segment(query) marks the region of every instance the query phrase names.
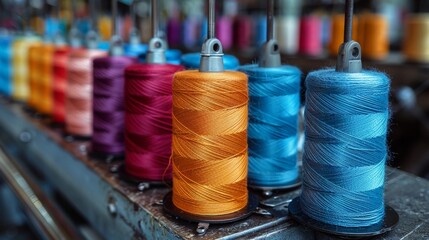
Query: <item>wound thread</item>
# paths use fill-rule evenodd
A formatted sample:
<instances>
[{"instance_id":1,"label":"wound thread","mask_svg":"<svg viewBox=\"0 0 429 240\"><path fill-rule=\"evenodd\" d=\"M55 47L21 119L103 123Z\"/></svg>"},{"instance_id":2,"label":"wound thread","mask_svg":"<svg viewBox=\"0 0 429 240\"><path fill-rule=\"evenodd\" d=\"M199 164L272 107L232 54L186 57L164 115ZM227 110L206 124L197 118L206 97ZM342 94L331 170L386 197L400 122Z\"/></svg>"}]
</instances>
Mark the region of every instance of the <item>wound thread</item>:
<instances>
[{"instance_id":1,"label":"wound thread","mask_svg":"<svg viewBox=\"0 0 429 240\"><path fill-rule=\"evenodd\" d=\"M348 73L336 72L333 68L309 73L306 80L305 141L303 160L303 183L300 203L303 211L306 215L316 220L329 224L347 227L362 227L380 223L384 216L384 201L383 196L384 188L385 164L388 157L386 139L389 114L389 103L388 99L390 84L388 77L382 73L371 71L363 71L359 73Z\"/></svg>"},{"instance_id":2,"label":"wound thread","mask_svg":"<svg viewBox=\"0 0 429 240\"><path fill-rule=\"evenodd\" d=\"M54 53L53 62L53 76L52 89L53 99L52 116L52 120L54 123L63 124L65 121L65 109L66 93L68 74L68 57L70 52L70 48L66 47L57 47Z\"/></svg>"},{"instance_id":3,"label":"wound thread","mask_svg":"<svg viewBox=\"0 0 429 240\"><path fill-rule=\"evenodd\" d=\"M239 70L247 74L249 78L249 93L250 97L249 110L249 126L248 133L249 155L249 185L260 187L277 187L286 186L298 178L297 154L298 134L298 116L300 105L300 88L301 72L298 68L290 66L284 66L273 68L262 68L257 65L242 66Z\"/></svg>"},{"instance_id":4,"label":"wound thread","mask_svg":"<svg viewBox=\"0 0 429 240\"><path fill-rule=\"evenodd\" d=\"M172 198L174 205L185 212L197 215L222 215L235 212L246 207L248 199L247 186L247 134L248 94L247 77L243 73L227 71L220 73L208 73L190 70L176 73L173 82L173 129L172 152L173 180L173 194Z\"/></svg>"},{"instance_id":5,"label":"wound thread","mask_svg":"<svg viewBox=\"0 0 429 240\"><path fill-rule=\"evenodd\" d=\"M6 96L10 97L12 93L12 75L13 71L12 58L12 48L13 40L11 37L3 36L4 37L0 37L0 47L1 45L0 52L0 93L4 94Z\"/></svg>"},{"instance_id":6,"label":"wound thread","mask_svg":"<svg viewBox=\"0 0 429 240\"><path fill-rule=\"evenodd\" d=\"M169 164L169 159L171 155L171 136L172 132L171 127L172 122L171 118L172 108L172 86L173 74L178 71L183 70L183 67L178 65L164 64L160 65L154 64L136 64L130 66L125 69L125 151L126 149L125 169L126 173L136 178L144 180L159 181L171 179L171 164Z\"/></svg>"},{"instance_id":7,"label":"wound thread","mask_svg":"<svg viewBox=\"0 0 429 240\"><path fill-rule=\"evenodd\" d=\"M107 52L99 50L92 50L78 49L72 51L69 56L68 75L68 81L66 97L65 113L66 132L74 136L87 137L92 136L92 102L93 80L92 72L93 62L92 64L94 58L107 56Z\"/></svg>"},{"instance_id":8,"label":"wound thread","mask_svg":"<svg viewBox=\"0 0 429 240\"><path fill-rule=\"evenodd\" d=\"M125 116L124 107L124 71L127 66L137 62L137 59L128 57L114 56L116 57L105 57L94 59L93 64L93 114L93 134L91 144L91 150L96 153L116 155L121 155L125 152L124 141L124 120Z\"/></svg>"}]
</instances>

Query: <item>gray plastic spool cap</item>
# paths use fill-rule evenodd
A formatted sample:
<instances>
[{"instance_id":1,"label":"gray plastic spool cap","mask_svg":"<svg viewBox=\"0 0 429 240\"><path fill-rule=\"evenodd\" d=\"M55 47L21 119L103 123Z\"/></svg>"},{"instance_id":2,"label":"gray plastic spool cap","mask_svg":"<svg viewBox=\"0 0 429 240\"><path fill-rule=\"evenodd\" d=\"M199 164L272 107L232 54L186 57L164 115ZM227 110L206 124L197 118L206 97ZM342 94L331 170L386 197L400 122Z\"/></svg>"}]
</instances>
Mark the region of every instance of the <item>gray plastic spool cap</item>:
<instances>
[{"instance_id":1,"label":"gray plastic spool cap","mask_svg":"<svg viewBox=\"0 0 429 240\"><path fill-rule=\"evenodd\" d=\"M267 41L262 47L259 58L259 66L262 67L268 68L273 67L277 67L281 66L281 60L279 48L277 41L273 39Z\"/></svg>"},{"instance_id":2,"label":"gray plastic spool cap","mask_svg":"<svg viewBox=\"0 0 429 240\"><path fill-rule=\"evenodd\" d=\"M361 47L359 43L355 41L349 41L342 44L339 49L339 52L337 60L336 71L339 72L357 73L361 72L362 68L361 53Z\"/></svg>"},{"instance_id":3,"label":"gray plastic spool cap","mask_svg":"<svg viewBox=\"0 0 429 240\"><path fill-rule=\"evenodd\" d=\"M223 72L224 70L223 55L223 48L221 43L218 39L214 38L210 38L212 39L208 39L203 43L202 47L200 65L200 72Z\"/></svg>"},{"instance_id":4,"label":"gray plastic spool cap","mask_svg":"<svg viewBox=\"0 0 429 240\"><path fill-rule=\"evenodd\" d=\"M166 63L166 58L165 54L167 43L166 45L165 41L160 38L156 37L155 37L150 40L149 45L148 51L146 57L146 61L147 63L158 64L162 64Z\"/></svg>"}]
</instances>

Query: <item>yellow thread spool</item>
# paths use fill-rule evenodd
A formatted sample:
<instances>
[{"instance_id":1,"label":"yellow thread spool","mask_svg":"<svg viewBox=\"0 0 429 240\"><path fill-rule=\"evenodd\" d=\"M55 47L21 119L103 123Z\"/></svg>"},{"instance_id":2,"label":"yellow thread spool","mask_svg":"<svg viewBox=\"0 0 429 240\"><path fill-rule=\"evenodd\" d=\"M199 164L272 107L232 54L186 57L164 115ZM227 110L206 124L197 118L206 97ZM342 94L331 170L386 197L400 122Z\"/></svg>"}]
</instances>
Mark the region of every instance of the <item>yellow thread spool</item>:
<instances>
[{"instance_id":1,"label":"yellow thread spool","mask_svg":"<svg viewBox=\"0 0 429 240\"><path fill-rule=\"evenodd\" d=\"M29 96L29 50L32 46L36 46L40 44L39 39L34 37L32 38L24 38L16 40L13 44L13 69L14 67L13 76L13 84L12 91L13 91L12 95L15 100L20 101L26 102L28 100Z\"/></svg>"},{"instance_id":2,"label":"yellow thread spool","mask_svg":"<svg viewBox=\"0 0 429 240\"><path fill-rule=\"evenodd\" d=\"M406 21L405 32L405 36L403 44L403 52L407 59L412 61L428 63L429 61L429 14L417 14L409 17Z\"/></svg>"},{"instance_id":3,"label":"yellow thread spool","mask_svg":"<svg viewBox=\"0 0 429 240\"><path fill-rule=\"evenodd\" d=\"M111 17L105 16L103 16L99 18L98 27L100 35L101 40L106 41L110 39L112 35L112 22Z\"/></svg>"}]
</instances>

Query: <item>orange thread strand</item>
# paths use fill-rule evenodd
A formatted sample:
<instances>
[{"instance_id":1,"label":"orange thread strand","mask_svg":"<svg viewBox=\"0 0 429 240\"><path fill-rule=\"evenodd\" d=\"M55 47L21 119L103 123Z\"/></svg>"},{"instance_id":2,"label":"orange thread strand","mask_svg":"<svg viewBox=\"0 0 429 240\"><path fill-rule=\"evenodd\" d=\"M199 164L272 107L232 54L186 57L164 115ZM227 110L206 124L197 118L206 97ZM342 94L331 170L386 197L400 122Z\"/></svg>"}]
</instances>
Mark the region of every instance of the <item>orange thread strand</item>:
<instances>
[{"instance_id":1,"label":"orange thread strand","mask_svg":"<svg viewBox=\"0 0 429 240\"><path fill-rule=\"evenodd\" d=\"M247 176L248 158L247 151L248 97L247 76L241 73L228 71L221 73L203 73L195 71L183 71L175 74L173 84L173 129L172 150L173 180L173 202L175 206L186 212L197 215L222 215L235 212L246 207L248 199L247 188Z\"/></svg>"},{"instance_id":2,"label":"orange thread strand","mask_svg":"<svg viewBox=\"0 0 429 240\"><path fill-rule=\"evenodd\" d=\"M39 97L40 99L38 88L38 83L41 77L41 62L40 60L42 52L42 44L38 44L31 47L30 48L28 54L28 58L29 70L28 77L29 91L28 102L27 102L30 107L36 110L37 110L37 104Z\"/></svg>"},{"instance_id":3,"label":"orange thread strand","mask_svg":"<svg viewBox=\"0 0 429 240\"><path fill-rule=\"evenodd\" d=\"M367 13L359 16L358 30L359 36L358 40L361 45L363 57L378 60L385 58L389 53L389 31L387 19L383 15L377 14L373 14Z\"/></svg>"},{"instance_id":4,"label":"orange thread strand","mask_svg":"<svg viewBox=\"0 0 429 240\"><path fill-rule=\"evenodd\" d=\"M41 49L42 53L39 57L40 57L40 77L38 87L39 94L39 99L37 99L37 103L36 107L37 111L43 114L48 115L52 114L53 106L53 94L52 90L53 72L53 56L55 48L53 45L44 44Z\"/></svg>"}]
</instances>

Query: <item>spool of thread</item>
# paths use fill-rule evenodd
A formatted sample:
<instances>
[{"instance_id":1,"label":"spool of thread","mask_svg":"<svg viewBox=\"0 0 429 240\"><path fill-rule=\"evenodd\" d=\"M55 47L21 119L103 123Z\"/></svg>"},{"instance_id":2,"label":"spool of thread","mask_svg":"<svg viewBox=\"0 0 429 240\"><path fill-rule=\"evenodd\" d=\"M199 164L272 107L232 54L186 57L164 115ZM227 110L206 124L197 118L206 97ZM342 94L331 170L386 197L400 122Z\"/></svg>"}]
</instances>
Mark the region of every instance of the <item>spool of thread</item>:
<instances>
[{"instance_id":1,"label":"spool of thread","mask_svg":"<svg viewBox=\"0 0 429 240\"><path fill-rule=\"evenodd\" d=\"M276 25L277 29L276 33L280 51L283 53L292 55L297 53L299 48L299 41L300 31L299 26L300 26L299 22L299 18L295 16L281 16L276 19Z\"/></svg>"},{"instance_id":2,"label":"spool of thread","mask_svg":"<svg viewBox=\"0 0 429 240\"><path fill-rule=\"evenodd\" d=\"M247 130L248 94L247 77L243 73L227 71L219 73L207 73L196 70L189 70L175 74L173 84L173 127L172 150L173 182L172 201L175 206L184 212L199 216L206 215L214 216L233 213L246 207L248 202L247 181Z\"/></svg>"},{"instance_id":3,"label":"spool of thread","mask_svg":"<svg viewBox=\"0 0 429 240\"><path fill-rule=\"evenodd\" d=\"M250 48L250 47L252 43L252 21L250 17L244 16L239 16L235 18L234 27L234 37L235 45L237 49L242 50Z\"/></svg>"},{"instance_id":4,"label":"spool of thread","mask_svg":"<svg viewBox=\"0 0 429 240\"><path fill-rule=\"evenodd\" d=\"M359 73L347 73L337 72L331 68L310 73L306 80L306 94L305 127L306 133L303 160L303 183L300 204L303 212L311 218L321 222L333 225L347 227L364 227L380 223L384 216L384 190L385 164L388 157L386 139L389 114L389 95L390 81L387 76L382 73L371 71L363 71Z\"/></svg>"},{"instance_id":5,"label":"spool of thread","mask_svg":"<svg viewBox=\"0 0 429 240\"><path fill-rule=\"evenodd\" d=\"M378 60L384 59L389 53L389 29L387 19L383 15L375 14L371 14L367 13L359 16L358 31L359 37L359 41L361 45L362 51L362 56L368 58Z\"/></svg>"},{"instance_id":6,"label":"spool of thread","mask_svg":"<svg viewBox=\"0 0 429 240\"><path fill-rule=\"evenodd\" d=\"M94 59L93 64L93 79L94 83L93 90L93 120L92 124L93 128L92 145L91 143L92 152L100 154L118 156L123 155L125 149L124 144L124 120L125 116L124 103L124 69L131 64L136 63L138 59L127 57L115 56L113 57L106 57Z\"/></svg>"},{"instance_id":7,"label":"spool of thread","mask_svg":"<svg viewBox=\"0 0 429 240\"><path fill-rule=\"evenodd\" d=\"M312 56L317 56L321 54L323 49L321 38L321 32L322 24L321 20L319 16L311 15L301 17L300 27L299 48L299 52L302 54Z\"/></svg>"},{"instance_id":8,"label":"spool of thread","mask_svg":"<svg viewBox=\"0 0 429 240\"><path fill-rule=\"evenodd\" d=\"M101 16L98 21L98 26L100 37L100 39L104 41L109 41L107 40L111 39L112 33L112 20L110 16Z\"/></svg>"},{"instance_id":9,"label":"spool of thread","mask_svg":"<svg viewBox=\"0 0 429 240\"><path fill-rule=\"evenodd\" d=\"M53 108L53 92L52 88L53 76L53 55L55 49L53 45L49 44L43 44L40 50L41 54L39 57L40 61L39 65L40 69L40 79L36 83L38 85L35 90L40 92L35 95L39 97L36 101L36 110L40 113L44 115L51 115Z\"/></svg>"},{"instance_id":10,"label":"spool of thread","mask_svg":"<svg viewBox=\"0 0 429 240\"><path fill-rule=\"evenodd\" d=\"M13 39L10 37L5 36L7 37L0 37L0 89L0 93L4 94L6 96L10 97L12 94L12 74L13 70L12 59L12 49Z\"/></svg>"},{"instance_id":11,"label":"spool of thread","mask_svg":"<svg viewBox=\"0 0 429 240\"><path fill-rule=\"evenodd\" d=\"M42 73L41 72L41 57L43 54L42 49L44 44L40 43L38 44L30 47L29 52L28 50L29 70L28 79L29 89L28 104L32 109L37 110L38 102L41 96L39 96L40 91L37 89L39 86L39 82L41 78Z\"/></svg>"},{"instance_id":12,"label":"spool of thread","mask_svg":"<svg viewBox=\"0 0 429 240\"><path fill-rule=\"evenodd\" d=\"M136 58L142 55L146 55L147 49L148 51L148 46L145 44L125 44L124 49L124 54L127 56L132 57L136 57Z\"/></svg>"},{"instance_id":13,"label":"spool of thread","mask_svg":"<svg viewBox=\"0 0 429 240\"><path fill-rule=\"evenodd\" d=\"M189 53L187 54L182 55L181 60L181 64L187 69L198 69L200 66L201 53ZM239 66L239 61L235 56L231 55L224 55L223 57L224 69L227 70L236 70Z\"/></svg>"},{"instance_id":14,"label":"spool of thread","mask_svg":"<svg viewBox=\"0 0 429 240\"><path fill-rule=\"evenodd\" d=\"M39 39L34 37L29 38L25 38L17 39L13 44L13 69L14 67L13 76L13 82L12 86L13 94L13 98L18 101L28 102L29 98L30 61L30 49L34 46L40 45Z\"/></svg>"},{"instance_id":15,"label":"spool of thread","mask_svg":"<svg viewBox=\"0 0 429 240\"><path fill-rule=\"evenodd\" d=\"M64 124L65 120L65 109L66 93L68 74L68 56L70 52L70 47L57 47L54 52L53 63L53 71L52 92L53 96L52 119L53 122L59 124Z\"/></svg>"},{"instance_id":16,"label":"spool of thread","mask_svg":"<svg viewBox=\"0 0 429 240\"><path fill-rule=\"evenodd\" d=\"M172 84L173 74L178 71L183 70L183 66L167 64L138 64L129 66L125 70L125 146L126 150L125 169L126 173L138 179L153 181L171 180L171 165L169 161L171 154L171 139L172 131L171 127L172 97Z\"/></svg>"},{"instance_id":17,"label":"spool of thread","mask_svg":"<svg viewBox=\"0 0 429 240\"><path fill-rule=\"evenodd\" d=\"M247 74L249 79L249 93L250 97L249 110L249 126L248 133L249 155L249 174L248 179L249 185L256 187L277 188L285 187L294 184L298 177L298 167L297 162L298 158L298 117L300 106L300 88L301 72L298 68L290 66L284 66L272 68L262 68L257 65L247 65L239 68L239 70Z\"/></svg>"},{"instance_id":18,"label":"spool of thread","mask_svg":"<svg viewBox=\"0 0 429 240\"><path fill-rule=\"evenodd\" d=\"M217 38L222 42L222 46L224 50L229 49L233 47L233 20L231 17L227 16L222 16L218 18L217 19L216 28Z\"/></svg>"},{"instance_id":19,"label":"spool of thread","mask_svg":"<svg viewBox=\"0 0 429 240\"><path fill-rule=\"evenodd\" d=\"M199 37L199 31L201 23L201 19L197 17L187 17L183 22L183 33L187 33L182 35L183 37L183 44L186 48L191 49L196 47L198 43Z\"/></svg>"},{"instance_id":20,"label":"spool of thread","mask_svg":"<svg viewBox=\"0 0 429 240\"><path fill-rule=\"evenodd\" d=\"M406 22L405 32L404 39L403 48L403 52L407 59L412 61L428 63L429 61L429 14L417 14L409 16Z\"/></svg>"},{"instance_id":21,"label":"spool of thread","mask_svg":"<svg viewBox=\"0 0 429 240\"><path fill-rule=\"evenodd\" d=\"M330 55L335 56L337 56L340 45L343 43L344 37L344 14L336 14L332 16L331 27L331 34L329 47L329 51ZM352 38L358 40L359 33L358 26L359 19L355 15L353 18L352 35L353 33Z\"/></svg>"},{"instance_id":22,"label":"spool of thread","mask_svg":"<svg viewBox=\"0 0 429 240\"><path fill-rule=\"evenodd\" d=\"M175 47L179 47L181 44L182 35L181 34L181 24L180 19L176 18L170 18L167 23L167 39L169 46L175 48Z\"/></svg>"},{"instance_id":23,"label":"spool of thread","mask_svg":"<svg viewBox=\"0 0 429 240\"><path fill-rule=\"evenodd\" d=\"M266 16L259 16L255 18L256 32L254 37L256 46L260 47L261 46L266 42L267 30L267 21Z\"/></svg>"},{"instance_id":24,"label":"spool of thread","mask_svg":"<svg viewBox=\"0 0 429 240\"><path fill-rule=\"evenodd\" d=\"M67 133L80 137L88 137L92 136L92 112L93 76L92 70L93 60L98 57L106 57L107 52L99 50L93 50L77 49L72 51L69 56L68 71L68 78L66 94L65 123Z\"/></svg>"}]
</instances>

